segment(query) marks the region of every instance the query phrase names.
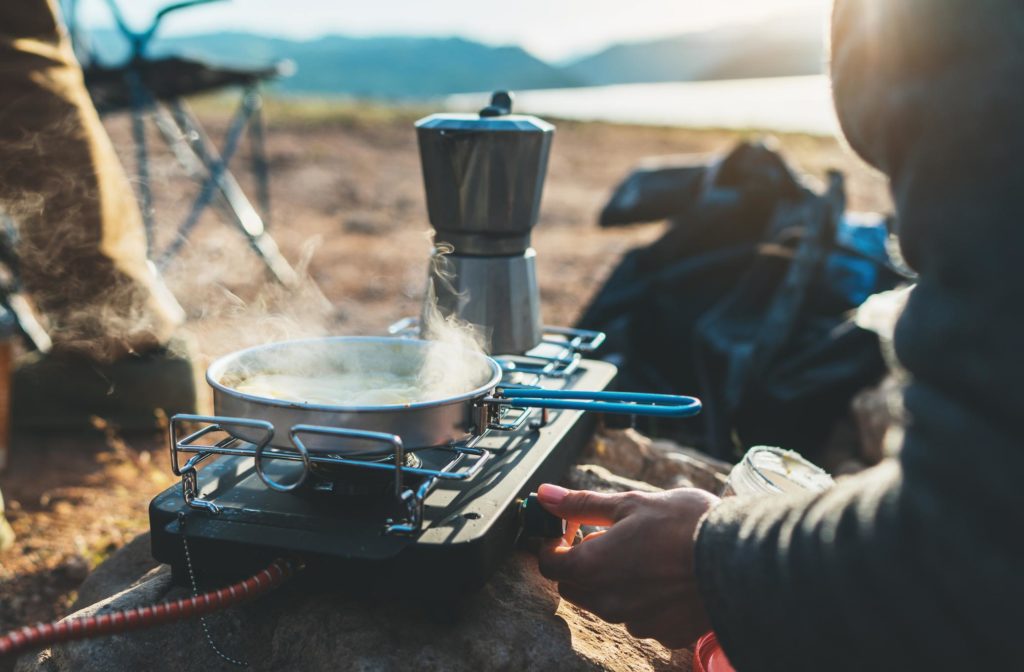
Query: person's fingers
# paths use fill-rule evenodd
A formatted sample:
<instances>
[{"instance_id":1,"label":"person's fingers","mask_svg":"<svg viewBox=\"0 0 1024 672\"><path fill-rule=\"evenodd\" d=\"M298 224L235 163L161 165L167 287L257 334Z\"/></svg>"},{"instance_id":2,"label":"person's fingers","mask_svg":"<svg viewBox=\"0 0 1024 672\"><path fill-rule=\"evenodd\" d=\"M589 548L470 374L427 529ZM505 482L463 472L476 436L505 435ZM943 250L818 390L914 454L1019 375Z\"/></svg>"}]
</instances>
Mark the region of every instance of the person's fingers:
<instances>
[{"instance_id":1,"label":"person's fingers","mask_svg":"<svg viewBox=\"0 0 1024 672\"><path fill-rule=\"evenodd\" d=\"M630 622L626 624L629 634L638 639L656 639L663 626L661 622L663 619L659 613L659 617L643 619Z\"/></svg>"},{"instance_id":2,"label":"person's fingers","mask_svg":"<svg viewBox=\"0 0 1024 672\"><path fill-rule=\"evenodd\" d=\"M558 584L558 592L561 597L567 601L579 607L586 609L592 603L594 596L594 591L572 582L564 581Z\"/></svg>"},{"instance_id":3,"label":"person's fingers","mask_svg":"<svg viewBox=\"0 0 1024 672\"><path fill-rule=\"evenodd\" d=\"M695 633L687 626L680 627L677 623L662 616L631 621L626 624L628 633L638 639L653 639L658 641L667 648L672 649L690 648L703 633Z\"/></svg>"},{"instance_id":4,"label":"person's fingers","mask_svg":"<svg viewBox=\"0 0 1024 672\"><path fill-rule=\"evenodd\" d=\"M538 553L538 567L542 575L551 580L560 581L572 578L577 571L578 564L575 553L575 547L570 546L561 538L541 547Z\"/></svg>"},{"instance_id":5,"label":"person's fingers","mask_svg":"<svg viewBox=\"0 0 1024 672\"><path fill-rule=\"evenodd\" d=\"M569 540L568 533L564 536L552 539L542 540L538 548L538 559L542 559L547 556L562 553L571 549L574 542Z\"/></svg>"},{"instance_id":6,"label":"person's fingers","mask_svg":"<svg viewBox=\"0 0 1024 672\"><path fill-rule=\"evenodd\" d=\"M593 541L597 539L606 534L610 530L598 530L586 535L583 539L581 543L589 541Z\"/></svg>"},{"instance_id":7,"label":"person's fingers","mask_svg":"<svg viewBox=\"0 0 1024 672\"><path fill-rule=\"evenodd\" d=\"M541 548L538 554L538 565L542 575L551 580L560 581L568 580L583 585L592 585L598 582L606 569L607 544L601 544L601 534L588 543L570 546L562 539Z\"/></svg>"},{"instance_id":8,"label":"person's fingers","mask_svg":"<svg viewBox=\"0 0 1024 672\"><path fill-rule=\"evenodd\" d=\"M615 591L611 591L606 588L591 587L571 582L561 582L558 587L560 596L567 601L594 614L608 623L625 623L638 616L645 617L643 605L630 595Z\"/></svg>"},{"instance_id":9,"label":"person's fingers","mask_svg":"<svg viewBox=\"0 0 1024 672\"><path fill-rule=\"evenodd\" d=\"M587 491L573 491L556 485L544 484L538 490L538 499L545 509L561 518L586 525L611 526L627 514L635 500L632 493L605 494Z\"/></svg>"},{"instance_id":10,"label":"person's fingers","mask_svg":"<svg viewBox=\"0 0 1024 672\"><path fill-rule=\"evenodd\" d=\"M607 590L591 588L570 582L563 582L559 584L559 593L562 598L578 607L586 610L594 614L603 620L610 623L623 623L628 612L620 596L610 594Z\"/></svg>"},{"instance_id":11,"label":"person's fingers","mask_svg":"<svg viewBox=\"0 0 1024 672\"><path fill-rule=\"evenodd\" d=\"M572 546L581 527L580 523L572 521L567 521L566 531L562 538L569 546Z\"/></svg>"}]
</instances>

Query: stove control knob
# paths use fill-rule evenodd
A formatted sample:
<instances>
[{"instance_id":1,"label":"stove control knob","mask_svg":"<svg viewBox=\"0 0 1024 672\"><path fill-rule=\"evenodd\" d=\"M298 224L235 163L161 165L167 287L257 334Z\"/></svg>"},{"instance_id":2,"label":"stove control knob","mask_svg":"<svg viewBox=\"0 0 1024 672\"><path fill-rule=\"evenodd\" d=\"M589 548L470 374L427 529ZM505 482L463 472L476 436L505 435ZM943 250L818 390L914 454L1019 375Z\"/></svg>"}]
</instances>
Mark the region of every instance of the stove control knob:
<instances>
[{"instance_id":1,"label":"stove control knob","mask_svg":"<svg viewBox=\"0 0 1024 672\"><path fill-rule=\"evenodd\" d=\"M523 536L530 538L556 539L564 535L567 529L566 521L548 512L541 504L536 493L531 493L521 501L519 511L520 522Z\"/></svg>"}]
</instances>

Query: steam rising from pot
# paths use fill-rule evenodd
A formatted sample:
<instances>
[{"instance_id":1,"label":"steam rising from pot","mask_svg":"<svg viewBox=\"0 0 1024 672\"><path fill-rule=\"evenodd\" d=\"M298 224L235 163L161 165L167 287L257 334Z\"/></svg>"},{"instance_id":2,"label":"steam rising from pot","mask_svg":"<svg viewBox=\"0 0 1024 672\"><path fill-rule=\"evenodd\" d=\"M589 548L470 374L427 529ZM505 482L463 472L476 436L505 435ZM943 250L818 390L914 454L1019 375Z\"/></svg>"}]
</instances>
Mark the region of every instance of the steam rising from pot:
<instances>
[{"instance_id":1,"label":"steam rising from pot","mask_svg":"<svg viewBox=\"0 0 1024 672\"><path fill-rule=\"evenodd\" d=\"M96 360L111 361L133 348L144 350L164 342L181 316L161 316L153 304L163 285L144 264L144 242L141 225L116 251L135 262L129 273L104 258L82 257L108 251L97 248L96 233L82 223L87 210L100 210L96 186L75 169L45 161L49 149L55 147L76 128L69 117L68 122L5 144L12 158L0 172L0 209L16 223L23 234L19 250L26 287L65 348L73 348ZM243 279L263 276L258 260L239 251L241 244L236 231L218 226L191 240L163 277L188 313L189 320L175 332L170 349L202 366L218 356L249 347L292 339L315 338L338 333L344 304L331 305L305 271L321 239L312 236L304 246L297 270L303 281L297 290L286 290L269 283L252 286ZM484 353L485 335L473 326L442 314L437 305L434 281L449 282L448 246L440 244L431 261L431 274L421 312L423 337L433 343L413 372L415 396L439 398L479 386L484 375L477 360L465 353ZM327 363L333 374L352 372L364 377L363 386L386 392L397 388L375 376L382 364L374 358L361 361L314 349L275 358L274 373L315 378L324 376ZM167 178L178 173L171 155L152 156L151 177ZM159 220L176 220L175 206L159 202L154 213ZM134 206L132 193L123 189L116 204L128 213ZM40 166L40 173L29 183L22 166ZM104 141L104 156L116 165L113 147ZM350 313L365 306L350 297ZM370 328L373 319L363 319L364 328ZM173 231L172 226L159 226L160 231ZM166 305L177 307L169 296Z\"/></svg>"},{"instance_id":2,"label":"steam rising from pot","mask_svg":"<svg viewBox=\"0 0 1024 672\"><path fill-rule=\"evenodd\" d=\"M458 396L478 388L487 383L493 371L486 365L484 341L479 329L452 316L443 315L437 305L434 282L450 282L450 271L446 257L451 251L450 246L440 245L432 258L430 272L432 276L425 293L421 318L421 337L428 342L420 347L411 347L403 340L341 341L326 339L272 345L239 358L220 379L223 384L254 396L304 403L341 406L403 405Z\"/></svg>"},{"instance_id":3,"label":"steam rising from pot","mask_svg":"<svg viewBox=\"0 0 1024 672\"><path fill-rule=\"evenodd\" d=\"M420 331L421 337L444 347L433 348L423 364L421 378L426 385L446 390L457 388L465 390L473 387L480 374L477 367L473 366L475 359L452 353L472 353L486 355L486 336L479 327L459 319L455 314L443 315L438 305L436 285L440 284L450 292L454 291L452 285L453 271L448 257L455 249L447 243L439 243L431 256L428 280L423 302ZM462 296L459 300L468 300L468 296Z\"/></svg>"}]
</instances>

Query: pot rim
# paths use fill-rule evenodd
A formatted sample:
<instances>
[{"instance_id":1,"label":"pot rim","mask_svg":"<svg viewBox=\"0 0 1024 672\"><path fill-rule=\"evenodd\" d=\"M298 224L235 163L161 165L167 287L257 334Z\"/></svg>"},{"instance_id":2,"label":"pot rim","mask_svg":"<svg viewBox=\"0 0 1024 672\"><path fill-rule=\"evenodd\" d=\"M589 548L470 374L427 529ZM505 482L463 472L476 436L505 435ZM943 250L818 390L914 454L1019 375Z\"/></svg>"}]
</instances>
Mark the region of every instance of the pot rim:
<instances>
[{"instance_id":1,"label":"pot rim","mask_svg":"<svg viewBox=\"0 0 1024 672\"><path fill-rule=\"evenodd\" d=\"M294 410L327 412L331 413L368 412L398 413L419 409L428 409L466 401L484 396L498 386L502 377L502 369L494 359L485 355L458 347L426 340L388 336L334 336L278 341L251 347L221 356L209 365L206 372L206 381L215 391L250 402ZM490 369L491 375L486 383L462 394L438 399L401 404L376 405L366 406L315 404L269 398L245 393L221 383L220 379L231 365L251 354L281 348L327 343L377 343L393 345L401 343L401 347L425 348L434 343L452 348L470 357L477 357Z\"/></svg>"}]
</instances>

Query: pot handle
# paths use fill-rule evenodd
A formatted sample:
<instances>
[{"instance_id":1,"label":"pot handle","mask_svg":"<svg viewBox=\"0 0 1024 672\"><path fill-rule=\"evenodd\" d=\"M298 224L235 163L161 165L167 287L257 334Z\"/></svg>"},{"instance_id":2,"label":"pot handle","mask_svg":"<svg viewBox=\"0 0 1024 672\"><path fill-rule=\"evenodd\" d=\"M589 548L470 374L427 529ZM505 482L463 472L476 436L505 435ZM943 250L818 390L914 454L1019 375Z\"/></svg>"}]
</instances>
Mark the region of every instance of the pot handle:
<instances>
[{"instance_id":1,"label":"pot handle","mask_svg":"<svg viewBox=\"0 0 1024 672\"><path fill-rule=\"evenodd\" d=\"M702 406L700 400L694 397L630 392L554 390L538 388L498 388L493 402L525 408L557 409L663 417L691 417L700 413Z\"/></svg>"}]
</instances>

